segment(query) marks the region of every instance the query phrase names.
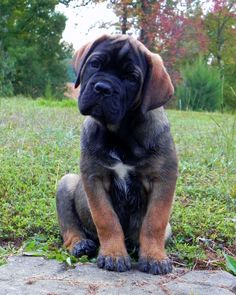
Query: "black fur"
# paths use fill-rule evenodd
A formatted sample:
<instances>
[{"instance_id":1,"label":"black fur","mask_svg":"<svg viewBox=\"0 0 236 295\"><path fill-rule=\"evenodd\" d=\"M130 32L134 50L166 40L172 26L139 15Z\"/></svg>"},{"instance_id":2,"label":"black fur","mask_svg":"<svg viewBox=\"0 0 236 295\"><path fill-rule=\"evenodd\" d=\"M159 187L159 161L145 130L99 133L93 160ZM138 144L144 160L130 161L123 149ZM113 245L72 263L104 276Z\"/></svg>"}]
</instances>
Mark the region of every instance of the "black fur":
<instances>
[{"instance_id":1,"label":"black fur","mask_svg":"<svg viewBox=\"0 0 236 295\"><path fill-rule=\"evenodd\" d=\"M124 118L128 111L136 107L135 100L143 84L143 80L148 69L147 63L143 54L134 54L135 49L132 47L131 43L124 41L118 43L110 40L106 40L94 48L91 56L87 60L82 70L81 81L80 79L81 86L79 100L79 106L80 112L84 115L90 115L105 124L116 124L121 122Z\"/></svg>"}]
</instances>

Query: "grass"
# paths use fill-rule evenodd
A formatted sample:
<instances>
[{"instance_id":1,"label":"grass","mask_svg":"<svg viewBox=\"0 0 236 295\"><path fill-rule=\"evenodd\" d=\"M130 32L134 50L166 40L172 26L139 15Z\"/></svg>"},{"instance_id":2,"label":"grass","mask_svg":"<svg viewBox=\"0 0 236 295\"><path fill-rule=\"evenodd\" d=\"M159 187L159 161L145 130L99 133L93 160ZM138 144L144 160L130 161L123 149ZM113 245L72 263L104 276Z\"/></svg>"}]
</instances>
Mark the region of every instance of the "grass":
<instances>
[{"instance_id":1,"label":"grass","mask_svg":"<svg viewBox=\"0 0 236 295\"><path fill-rule=\"evenodd\" d=\"M17 251L23 246L27 255L40 255L65 261L70 265L74 260L61 248L62 244L57 221L55 205L55 192L59 179L68 172L77 173L79 169L80 145L80 127L83 120L74 103L44 101L43 99L35 101L22 98L0 99L0 211L0 264L5 263L5 257ZM167 112L171 123L180 161L176 198L171 218L173 230L173 239L168 248L168 252L174 261L176 265L183 265L195 268L224 268L225 264L223 254L236 255L235 235L236 231L236 128L235 116L229 114L184 112L171 110Z\"/></svg>"}]
</instances>

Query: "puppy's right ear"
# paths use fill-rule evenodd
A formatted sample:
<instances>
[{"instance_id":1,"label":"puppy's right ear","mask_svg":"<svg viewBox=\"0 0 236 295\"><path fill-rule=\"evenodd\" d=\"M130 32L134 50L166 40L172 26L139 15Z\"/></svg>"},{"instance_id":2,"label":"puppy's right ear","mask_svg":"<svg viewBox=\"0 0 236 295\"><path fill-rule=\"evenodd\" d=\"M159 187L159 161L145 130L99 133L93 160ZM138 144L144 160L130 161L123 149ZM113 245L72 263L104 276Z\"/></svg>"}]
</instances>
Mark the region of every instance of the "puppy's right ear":
<instances>
[{"instance_id":1,"label":"puppy's right ear","mask_svg":"<svg viewBox=\"0 0 236 295\"><path fill-rule=\"evenodd\" d=\"M106 35L104 35L102 36L94 41L95 42L90 42L84 45L77 51L73 57L72 62L73 68L77 76L77 77L74 88L75 87L76 88L79 86L81 78L81 74L86 61L90 54L97 45L108 38L108 36Z\"/></svg>"},{"instance_id":2,"label":"puppy's right ear","mask_svg":"<svg viewBox=\"0 0 236 295\"><path fill-rule=\"evenodd\" d=\"M74 88L75 87L76 88L79 86L80 82L80 78L81 72L87 56L88 51L89 53L89 48L91 47L91 43L86 43L88 44L83 45L80 49L76 51L73 57L72 62L73 68L75 73L76 73L77 77Z\"/></svg>"}]
</instances>

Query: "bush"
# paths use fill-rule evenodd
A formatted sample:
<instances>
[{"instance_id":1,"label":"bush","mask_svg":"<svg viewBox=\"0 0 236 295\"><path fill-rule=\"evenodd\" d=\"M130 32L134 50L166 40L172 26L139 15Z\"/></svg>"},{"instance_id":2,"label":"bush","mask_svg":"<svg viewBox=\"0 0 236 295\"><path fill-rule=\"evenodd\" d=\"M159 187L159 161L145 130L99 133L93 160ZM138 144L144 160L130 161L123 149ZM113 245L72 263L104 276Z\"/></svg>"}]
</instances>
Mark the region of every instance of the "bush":
<instances>
[{"instance_id":1,"label":"bush","mask_svg":"<svg viewBox=\"0 0 236 295\"><path fill-rule=\"evenodd\" d=\"M48 81L45 88L44 98L48 100L52 100L54 98L52 88L51 83L52 82Z\"/></svg>"},{"instance_id":2,"label":"bush","mask_svg":"<svg viewBox=\"0 0 236 295\"><path fill-rule=\"evenodd\" d=\"M12 59L11 60L7 53L2 50L0 46L0 96L12 96L13 94L13 86L11 81L13 80L14 67L14 63Z\"/></svg>"},{"instance_id":3,"label":"bush","mask_svg":"<svg viewBox=\"0 0 236 295\"><path fill-rule=\"evenodd\" d=\"M236 70L236 66L235 64L231 65L227 65L229 64L225 65L225 73L224 90L223 94L224 98L224 105L226 109L235 111L236 109L236 89L235 84Z\"/></svg>"},{"instance_id":4,"label":"bush","mask_svg":"<svg viewBox=\"0 0 236 295\"><path fill-rule=\"evenodd\" d=\"M23 94L23 95L34 98L44 96L46 91L50 92L50 90L54 97L62 97L64 92L65 84L68 80L65 63L62 57L59 61L59 57L55 58L51 57L48 52L48 56L42 57L39 52L39 48L35 45L33 46L19 46L13 50L11 47L10 51L10 55L14 58L16 71L14 76L15 82L13 86L14 88L14 94L17 95Z\"/></svg>"},{"instance_id":5,"label":"bush","mask_svg":"<svg viewBox=\"0 0 236 295\"><path fill-rule=\"evenodd\" d=\"M219 73L217 70L209 66L200 58L191 65L187 65L181 70L182 82L178 87L177 85L176 93L179 108L183 110L192 110L199 111L203 110L212 111L219 110L222 105L222 85Z\"/></svg>"}]
</instances>

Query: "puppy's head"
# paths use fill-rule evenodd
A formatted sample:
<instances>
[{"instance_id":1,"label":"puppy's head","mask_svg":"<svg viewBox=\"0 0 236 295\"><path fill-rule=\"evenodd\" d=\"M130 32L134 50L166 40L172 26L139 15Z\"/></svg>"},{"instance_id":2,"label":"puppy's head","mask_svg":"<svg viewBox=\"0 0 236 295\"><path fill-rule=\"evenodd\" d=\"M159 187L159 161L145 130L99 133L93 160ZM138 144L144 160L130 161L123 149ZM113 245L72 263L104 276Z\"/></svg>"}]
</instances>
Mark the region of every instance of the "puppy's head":
<instances>
[{"instance_id":1,"label":"puppy's head","mask_svg":"<svg viewBox=\"0 0 236 295\"><path fill-rule=\"evenodd\" d=\"M105 35L94 42L87 44L77 51L74 57L73 63L77 76L75 87L80 85L79 106L80 112L84 115L90 115L102 123L113 125L119 124L126 115L136 112L140 112L144 113L162 105L173 95L173 87L159 55L151 53L144 45L135 39L127 36L109 36Z\"/></svg>"}]
</instances>

